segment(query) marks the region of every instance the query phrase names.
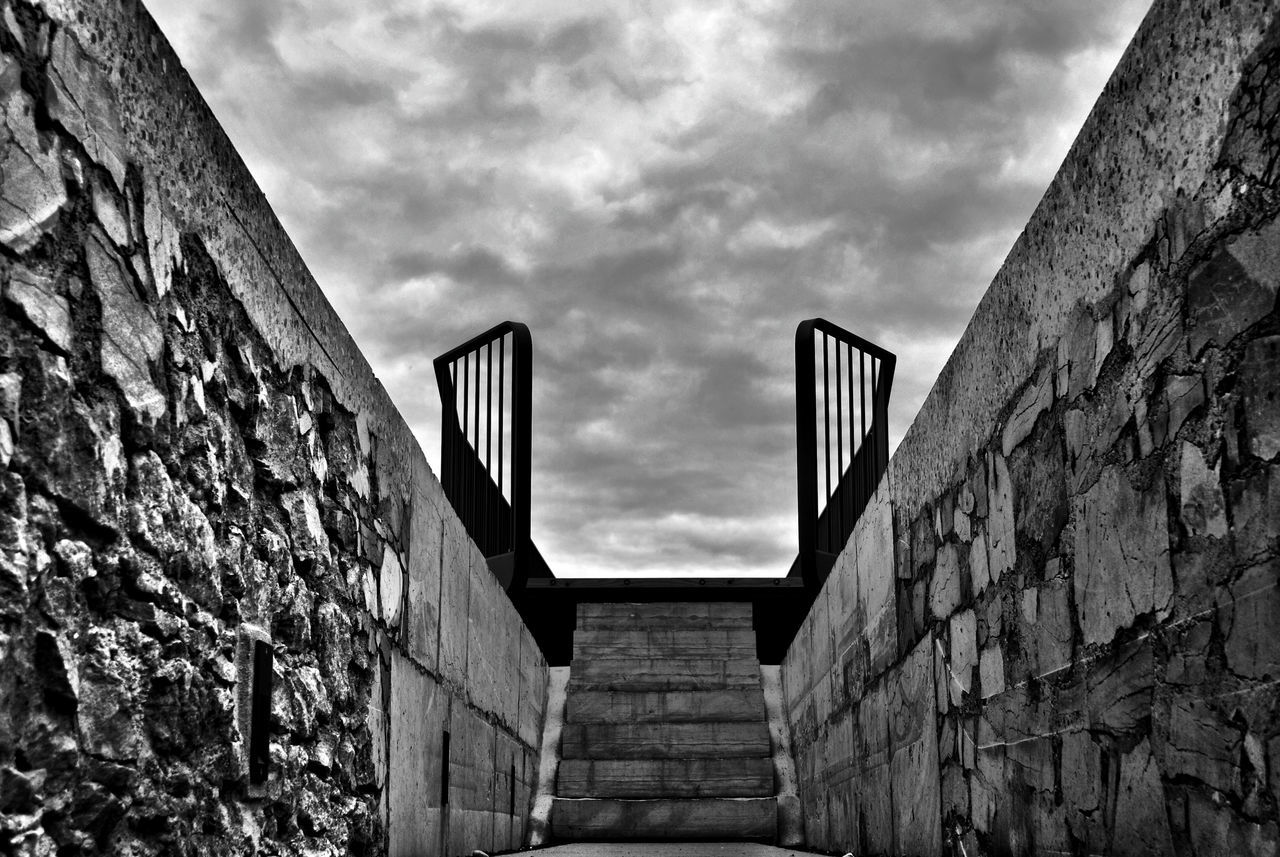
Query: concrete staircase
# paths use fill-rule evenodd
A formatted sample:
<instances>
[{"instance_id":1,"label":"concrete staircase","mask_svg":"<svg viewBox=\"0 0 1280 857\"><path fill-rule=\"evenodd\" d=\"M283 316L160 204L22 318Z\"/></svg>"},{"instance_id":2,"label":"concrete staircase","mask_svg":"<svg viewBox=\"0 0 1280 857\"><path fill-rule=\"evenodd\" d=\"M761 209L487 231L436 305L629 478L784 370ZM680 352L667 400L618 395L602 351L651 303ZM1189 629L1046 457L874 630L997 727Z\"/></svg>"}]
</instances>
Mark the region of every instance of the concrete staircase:
<instances>
[{"instance_id":1,"label":"concrete staircase","mask_svg":"<svg viewBox=\"0 0 1280 857\"><path fill-rule=\"evenodd\" d=\"M583 604L579 606L566 704L556 794L551 813L552 834L557 840L735 839L774 840L777 828L777 807L769 732L748 603Z\"/></svg>"}]
</instances>

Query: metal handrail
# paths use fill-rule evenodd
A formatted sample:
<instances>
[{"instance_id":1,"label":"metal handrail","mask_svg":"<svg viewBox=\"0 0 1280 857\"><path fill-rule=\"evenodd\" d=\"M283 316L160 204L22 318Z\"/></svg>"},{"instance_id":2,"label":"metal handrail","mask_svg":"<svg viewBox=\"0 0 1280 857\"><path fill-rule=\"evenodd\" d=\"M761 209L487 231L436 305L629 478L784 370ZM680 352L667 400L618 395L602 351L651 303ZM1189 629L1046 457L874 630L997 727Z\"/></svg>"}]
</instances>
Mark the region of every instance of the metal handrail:
<instances>
[{"instance_id":1,"label":"metal handrail","mask_svg":"<svg viewBox=\"0 0 1280 857\"><path fill-rule=\"evenodd\" d=\"M506 320L433 360L442 406L441 481L445 494L505 589L520 589L527 581L536 552L530 539L532 360L532 340L526 324ZM493 382L495 349L497 358L497 385ZM482 392L486 406L481 410Z\"/></svg>"},{"instance_id":2,"label":"metal handrail","mask_svg":"<svg viewBox=\"0 0 1280 857\"><path fill-rule=\"evenodd\" d=\"M795 567L807 587L816 590L821 585L888 465L887 411L896 360L896 355L820 317L802 321L797 327L795 345L796 365L797 467L799 556ZM819 475L817 352L822 353L822 479ZM856 386L853 373L855 351L858 361ZM847 427L848 466L844 465ZM834 395L831 380L833 366L835 378ZM835 405L834 423L831 415L833 397Z\"/></svg>"}]
</instances>

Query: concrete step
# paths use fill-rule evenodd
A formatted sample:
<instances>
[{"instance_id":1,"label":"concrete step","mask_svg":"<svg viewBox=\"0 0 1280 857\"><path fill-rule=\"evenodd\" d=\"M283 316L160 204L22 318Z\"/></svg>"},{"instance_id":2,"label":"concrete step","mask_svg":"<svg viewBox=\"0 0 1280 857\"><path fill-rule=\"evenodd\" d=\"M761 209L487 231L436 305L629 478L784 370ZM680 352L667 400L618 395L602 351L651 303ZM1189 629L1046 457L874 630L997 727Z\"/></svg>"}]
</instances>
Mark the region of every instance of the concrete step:
<instances>
[{"instance_id":1,"label":"concrete step","mask_svg":"<svg viewBox=\"0 0 1280 857\"><path fill-rule=\"evenodd\" d=\"M634 658L723 658L755 656L755 634L749 629L707 628L626 629L622 628L601 628L576 631L574 637L574 659Z\"/></svg>"},{"instance_id":2,"label":"concrete step","mask_svg":"<svg viewBox=\"0 0 1280 857\"><path fill-rule=\"evenodd\" d=\"M562 732L561 747L563 759L669 759L771 757L771 749L767 722L698 723L565 724Z\"/></svg>"},{"instance_id":3,"label":"concrete step","mask_svg":"<svg viewBox=\"0 0 1280 857\"><path fill-rule=\"evenodd\" d=\"M746 689L759 687L759 665L753 654L751 658L738 658L726 660L646 658L614 658L591 660L575 659L571 665L569 692L571 696L576 692L594 690L639 691Z\"/></svg>"},{"instance_id":4,"label":"concrete step","mask_svg":"<svg viewBox=\"0 0 1280 857\"><path fill-rule=\"evenodd\" d=\"M750 629L752 625L752 605L745 602L659 602L655 603L579 603L578 608L576 630L625 627L634 629L673 628L729 628Z\"/></svg>"},{"instance_id":5,"label":"concrete step","mask_svg":"<svg viewBox=\"0 0 1280 857\"><path fill-rule=\"evenodd\" d=\"M760 687L746 689L724 690L685 690L636 692L614 691L579 691L568 695L565 720L571 723L627 723L737 721L763 721L766 717L763 692Z\"/></svg>"},{"instance_id":6,"label":"concrete step","mask_svg":"<svg viewBox=\"0 0 1280 857\"><path fill-rule=\"evenodd\" d=\"M556 794L562 797L659 798L692 797L763 797L774 795L773 761L769 758L743 758L739 759L632 759L620 760L564 759L559 766Z\"/></svg>"},{"instance_id":7,"label":"concrete step","mask_svg":"<svg viewBox=\"0 0 1280 857\"><path fill-rule=\"evenodd\" d=\"M772 841L776 837L777 811L776 798L718 798L635 800L607 799L574 799L556 798L552 806L551 821L552 835L559 840L665 840L748 839Z\"/></svg>"}]
</instances>

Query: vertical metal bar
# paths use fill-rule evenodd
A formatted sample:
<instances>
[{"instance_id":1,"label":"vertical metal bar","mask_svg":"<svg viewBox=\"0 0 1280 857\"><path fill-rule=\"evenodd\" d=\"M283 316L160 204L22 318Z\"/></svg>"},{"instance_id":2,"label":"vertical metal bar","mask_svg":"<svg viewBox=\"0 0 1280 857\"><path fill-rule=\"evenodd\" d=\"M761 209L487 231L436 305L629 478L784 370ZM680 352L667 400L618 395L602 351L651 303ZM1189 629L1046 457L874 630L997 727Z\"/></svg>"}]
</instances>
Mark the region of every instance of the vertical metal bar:
<instances>
[{"instance_id":1,"label":"vertical metal bar","mask_svg":"<svg viewBox=\"0 0 1280 857\"><path fill-rule=\"evenodd\" d=\"M796 332L795 347L797 445L797 511L800 572L806 588L815 593L820 583L816 572L817 494L816 420L814 338L815 320L800 322Z\"/></svg>"},{"instance_id":2,"label":"vertical metal bar","mask_svg":"<svg viewBox=\"0 0 1280 857\"><path fill-rule=\"evenodd\" d=\"M469 519L473 527L477 528L481 517L483 482L484 475L480 455L480 345L471 352L475 355L476 365L474 375L474 395L473 399L474 417L472 429L473 435L472 446L475 466L471 469L472 490L471 507Z\"/></svg>"},{"instance_id":3,"label":"vertical metal bar","mask_svg":"<svg viewBox=\"0 0 1280 857\"><path fill-rule=\"evenodd\" d=\"M513 340L512 400L512 478L511 482L512 532L514 559L514 570L510 585L514 589L522 589L527 580L533 555L530 537L531 477L532 346L528 328L522 324L512 325Z\"/></svg>"},{"instance_id":4,"label":"vertical metal bar","mask_svg":"<svg viewBox=\"0 0 1280 857\"><path fill-rule=\"evenodd\" d=\"M490 529L491 519L491 510L494 498L491 496L490 475L492 460L492 424L493 420L492 399L492 340L486 346L486 408L485 431L485 467L486 477L484 481L484 529L485 537L484 550L487 556L495 553L492 534Z\"/></svg>"},{"instance_id":5,"label":"vertical metal bar","mask_svg":"<svg viewBox=\"0 0 1280 857\"><path fill-rule=\"evenodd\" d=\"M858 472L858 456L864 443L860 439L855 446L855 421L853 357L854 344L850 343L846 346L848 350L848 379L847 392L849 401L850 477L847 490L842 491L851 496L851 511L850 532L855 522L859 509ZM848 534L842 531L841 540L842 547ZM842 479L842 490L845 483Z\"/></svg>"},{"instance_id":6,"label":"vertical metal bar","mask_svg":"<svg viewBox=\"0 0 1280 857\"><path fill-rule=\"evenodd\" d=\"M505 437L504 427L505 417L505 350L506 332L499 337L499 396L498 417L499 421L498 434L498 501L500 509L504 496L504 459ZM510 548L510 532L504 532L500 522L499 527L499 550L506 550Z\"/></svg>"},{"instance_id":7,"label":"vertical metal bar","mask_svg":"<svg viewBox=\"0 0 1280 857\"><path fill-rule=\"evenodd\" d=\"M861 424L861 431L864 445L867 439L865 366L866 360L866 353L859 347L859 385ZM871 483L874 477L870 475L875 470L873 462L868 468L864 468L864 473L862 491L863 495L869 499L872 487ZM873 374L875 359L873 355L871 361ZM873 446L872 453L872 459L877 454ZM873 408L875 400L873 389ZM872 423L874 431L874 417Z\"/></svg>"},{"instance_id":8,"label":"vertical metal bar","mask_svg":"<svg viewBox=\"0 0 1280 857\"><path fill-rule=\"evenodd\" d=\"M456 508L465 526L469 526L471 472L469 452L467 448L469 443L470 389L470 351L463 355L463 399L460 446L458 452L458 461L460 466L459 479L459 503Z\"/></svg>"},{"instance_id":9,"label":"vertical metal bar","mask_svg":"<svg viewBox=\"0 0 1280 857\"><path fill-rule=\"evenodd\" d=\"M823 373L824 433L823 438L825 491L822 497L819 514L821 514L821 505L829 504L831 493L831 462L829 438L830 429L829 384L828 357L828 335L825 331L822 333Z\"/></svg>"},{"instance_id":10,"label":"vertical metal bar","mask_svg":"<svg viewBox=\"0 0 1280 857\"><path fill-rule=\"evenodd\" d=\"M843 418L842 395L843 386L842 379L842 350L837 339L836 357L837 425L837 472L842 476L844 472L843 461ZM837 489L835 517L836 525L836 531L842 533L844 525L843 493ZM828 551L835 551L835 546L831 537L831 528L829 524L828 529Z\"/></svg>"}]
</instances>

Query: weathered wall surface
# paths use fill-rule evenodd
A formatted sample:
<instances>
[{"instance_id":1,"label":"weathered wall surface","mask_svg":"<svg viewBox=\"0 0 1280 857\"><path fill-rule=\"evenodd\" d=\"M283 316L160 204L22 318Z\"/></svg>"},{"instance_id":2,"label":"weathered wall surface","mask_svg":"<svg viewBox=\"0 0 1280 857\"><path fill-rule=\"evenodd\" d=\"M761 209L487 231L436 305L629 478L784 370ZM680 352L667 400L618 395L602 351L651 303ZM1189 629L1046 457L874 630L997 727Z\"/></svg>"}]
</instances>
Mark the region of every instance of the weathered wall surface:
<instances>
[{"instance_id":1,"label":"weathered wall surface","mask_svg":"<svg viewBox=\"0 0 1280 857\"><path fill-rule=\"evenodd\" d=\"M783 665L808 842L815 847L866 854L1276 854L1280 768L1280 550L1280 221L1280 15L1274 2L1205 3L1158 0L904 441Z\"/></svg>"},{"instance_id":2,"label":"weathered wall surface","mask_svg":"<svg viewBox=\"0 0 1280 857\"><path fill-rule=\"evenodd\" d=\"M0 289L0 852L22 854L280 853L453 854L518 847L523 836L536 766L546 683L546 664L441 492L411 434L300 260L256 186L147 13L135 0L31 3L0 2ZM247 763L253 643L267 640L274 651L269 780L251 783Z\"/></svg>"}]
</instances>

